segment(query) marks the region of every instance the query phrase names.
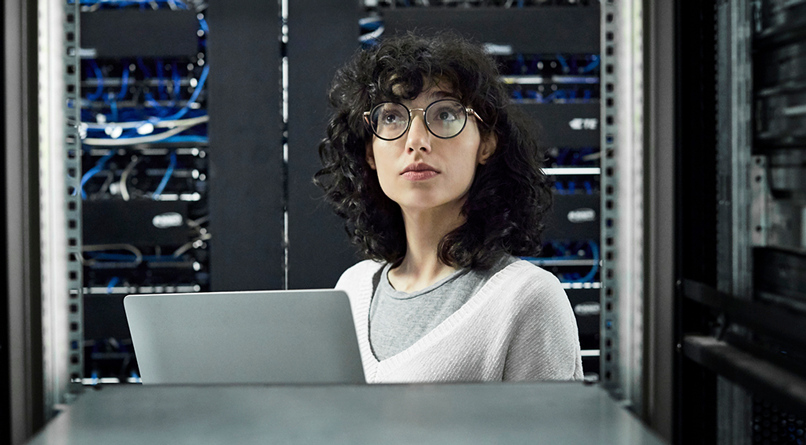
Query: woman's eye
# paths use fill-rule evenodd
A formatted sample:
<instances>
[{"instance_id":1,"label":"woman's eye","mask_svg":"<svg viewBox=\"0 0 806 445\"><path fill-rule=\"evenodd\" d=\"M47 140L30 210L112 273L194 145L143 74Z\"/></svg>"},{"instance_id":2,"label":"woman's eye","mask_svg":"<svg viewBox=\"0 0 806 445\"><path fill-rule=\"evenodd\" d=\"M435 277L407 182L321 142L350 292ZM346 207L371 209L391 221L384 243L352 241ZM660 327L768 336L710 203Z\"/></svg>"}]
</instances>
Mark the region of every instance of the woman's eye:
<instances>
[{"instance_id":1,"label":"woman's eye","mask_svg":"<svg viewBox=\"0 0 806 445\"><path fill-rule=\"evenodd\" d=\"M391 112L387 112L389 113L385 113L381 116L380 123L384 125L394 125L399 123L402 121L402 117L397 113Z\"/></svg>"},{"instance_id":2,"label":"woman's eye","mask_svg":"<svg viewBox=\"0 0 806 445\"><path fill-rule=\"evenodd\" d=\"M439 110L437 114L437 120L444 121L449 121L456 120L457 118L457 114L454 110L448 109L442 109L444 110Z\"/></svg>"}]
</instances>

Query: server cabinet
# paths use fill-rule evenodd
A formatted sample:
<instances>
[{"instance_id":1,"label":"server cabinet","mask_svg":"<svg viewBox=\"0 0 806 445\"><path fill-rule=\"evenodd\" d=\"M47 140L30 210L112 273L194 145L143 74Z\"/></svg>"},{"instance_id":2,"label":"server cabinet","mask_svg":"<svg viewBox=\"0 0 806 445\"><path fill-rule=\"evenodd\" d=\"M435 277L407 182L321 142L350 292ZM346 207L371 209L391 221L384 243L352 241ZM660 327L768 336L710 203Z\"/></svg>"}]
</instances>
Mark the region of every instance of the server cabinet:
<instances>
[{"instance_id":1,"label":"server cabinet","mask_svg":"<svg viewBox=\"0 0 806 445\"><path fill-rule=\"evenodd\" d=\"M82 318L70 325L79 333L84 352L83 369L73 373L74 381L83 375L86 382L139 380L121 300L128 294L270 289L283 288L283 181L280 85L279 5L254 1L222 2L211 1L97 2L89 0L70 4L81 12L72 21L79 26L79 45L72 54L81 86L75 104L81 111L78 158L82 165L67 167L67 176L80 178L68 210L80 214L67 228L78 231L69 241L77 251L70 264L80 264Z\"/></svg>"},{"instance_id":2,"label":"server cabinet","mask_svg":"<svg viewBox=\"0 0 806 445\"><path fill-rule=\"evenodd\" d=\"M684 211L681 220L679 302L677 308L680 354L677 365L677 415L681 426L676 433L676 443L803 443L803 423L806 410L806 368L803 331L806 315L803 305L803 194L801 153L804 147L802 112L804 71L803 34L806 12L802 2L703 1L678 6L679 58L681 62L679 104L681 117L689 108L695 115L683 118L679 149L683 170L691 172L679 178ZM696 32L684 35L685 23ZM704 116L701 122L694 121L696 115Z\"/></svg>"}]
</instances>

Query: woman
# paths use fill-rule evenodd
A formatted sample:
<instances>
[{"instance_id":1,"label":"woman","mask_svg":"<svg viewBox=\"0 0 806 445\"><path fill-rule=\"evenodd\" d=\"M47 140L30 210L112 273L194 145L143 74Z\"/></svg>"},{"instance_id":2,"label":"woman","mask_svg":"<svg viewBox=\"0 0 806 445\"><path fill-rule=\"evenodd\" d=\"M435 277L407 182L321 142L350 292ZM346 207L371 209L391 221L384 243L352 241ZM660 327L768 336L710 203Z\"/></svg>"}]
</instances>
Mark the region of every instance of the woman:
<instances>
[{"instance_id":1,"label":"woman","mask_svg":"<svg viewBox=\"0 0 806 445\"><path fill-rule=\"evenodd\" d=\"M429 39L412 34L383 40L379 46L359 52L335 76L328 98L335 111L319 151L324 166L315 177L338 215L346 219L346 230L367 259L346 270L336 286L350 296L367 382L509 381L583 378L576 320L560 283L552 274L516 257L536 254L540 249L543 218L551 204L551 191L540 168L542 155L528 129L515 115L493 60L479 47L448 33Z\"/></svg>"}]
</instances>

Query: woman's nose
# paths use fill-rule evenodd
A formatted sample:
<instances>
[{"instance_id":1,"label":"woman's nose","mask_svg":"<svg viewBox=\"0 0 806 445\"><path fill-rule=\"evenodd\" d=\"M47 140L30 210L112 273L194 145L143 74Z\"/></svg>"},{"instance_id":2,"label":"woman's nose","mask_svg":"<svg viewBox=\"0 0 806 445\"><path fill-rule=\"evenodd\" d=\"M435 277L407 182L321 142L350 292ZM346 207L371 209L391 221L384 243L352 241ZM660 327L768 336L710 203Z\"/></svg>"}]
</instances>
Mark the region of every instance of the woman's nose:
<instances>
[{"instance_id":1,"label":"woman's nose","mask_svg":"<svg viewBox=\"0 0 806 445\"><path fill-rule=\"evenodd\" d=\"M414 151L423 151L428 152L431 150L430 143L430 134L425 123L424 116L422 113L413 114L406 141L407 145L407 150Z\"/></svg>"}]
</instances>

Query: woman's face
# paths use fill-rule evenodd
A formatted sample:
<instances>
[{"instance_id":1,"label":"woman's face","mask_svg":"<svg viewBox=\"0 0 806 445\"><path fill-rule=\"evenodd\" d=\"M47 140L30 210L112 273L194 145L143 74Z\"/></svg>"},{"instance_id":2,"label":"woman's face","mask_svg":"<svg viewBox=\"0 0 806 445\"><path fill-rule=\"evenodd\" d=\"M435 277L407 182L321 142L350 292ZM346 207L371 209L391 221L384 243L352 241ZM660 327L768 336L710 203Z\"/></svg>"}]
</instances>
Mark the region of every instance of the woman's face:
<instances>
[{"instance_id":1,"label":"woman's face","mask_svg":"<svg viewBox=\"0 0 806 445\"><path fill-rule=\"evenodd\" d=\"M367 144L366 156L370 167L377 171L381 188L388 197L400 205L404 212L444 208L448 210L461 209L474 177L477 165L485 163L495 150L495 137L491 136L482 140L477 125L477 118L470 112L463 130L455 137L448 139L441 139L429 132L425 124L423 111L413 110L409 130L400 138L390 141L380 139L374 135L371 143ZM453 97L450 91L433 85L410 101L400 101L410 109L424 109L437 100Z\"/></svg>"}]
</instances>

